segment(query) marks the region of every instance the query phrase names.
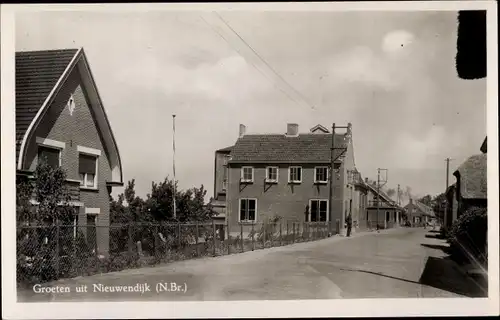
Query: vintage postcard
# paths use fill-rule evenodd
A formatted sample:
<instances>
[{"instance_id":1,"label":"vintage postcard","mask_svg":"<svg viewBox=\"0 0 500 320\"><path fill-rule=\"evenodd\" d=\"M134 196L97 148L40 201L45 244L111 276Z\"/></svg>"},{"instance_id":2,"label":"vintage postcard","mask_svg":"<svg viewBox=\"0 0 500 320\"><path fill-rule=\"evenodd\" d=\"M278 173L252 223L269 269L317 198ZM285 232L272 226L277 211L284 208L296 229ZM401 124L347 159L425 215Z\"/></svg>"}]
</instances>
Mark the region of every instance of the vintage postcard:
<instances>
[{"instance_id":1,"label":"vintage postcard","mask_svg":"<svg viewBox=\"0 0 500 320\"><path fill-rule=\"evenodd\" d=\"M2 314L5 319L283 317L499 315L498 122L497 6L495 1L391 2L260 3L1 5L2 191Z\"/></svg>"}]
</instances>

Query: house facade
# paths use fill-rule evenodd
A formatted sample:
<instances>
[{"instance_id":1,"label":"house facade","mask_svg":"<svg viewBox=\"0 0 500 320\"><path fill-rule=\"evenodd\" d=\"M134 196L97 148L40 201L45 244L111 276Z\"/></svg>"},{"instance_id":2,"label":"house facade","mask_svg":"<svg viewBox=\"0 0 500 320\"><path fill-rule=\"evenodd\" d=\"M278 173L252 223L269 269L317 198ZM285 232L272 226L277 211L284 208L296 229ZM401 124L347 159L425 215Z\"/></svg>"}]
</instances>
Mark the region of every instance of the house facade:
<instances>
[{"instance_id":1,"label":"house facade","mask_svg":"<svg viewBox=\"0 0 500 320\"><path fill-rule=\"evenodd\" d=\"M397 227L402 224L403 214L403 209L384 192L381 190L377 190L377 187L369 184L367 179L365 183L368 190L366 197L366 208L365 212L366 216L366 223L369 228L377 228L383 229Z\"/></svg>"},{"instance_id":2,"label":"house facade","mask_svg":"<svg viewBox=\"0 0 500 320\"><path fill-rule=\"evenodd\" d=\"M217 151L215 157L215 191L213 203L225 199L225 218L231 233L239 234L242 227L244 233L250 233L253 224L265 222L279 215L283 223L291 222L340 221L340 231L344 232L344 221L349 213L353 215L353 221L359 217L359 197L355 188L355 176L354 153L352 141L352 125L348 125L347 134L335 134L333 190L333 201L329 198L330 188L330 174L332 135L325 127L317 125L307 133L299 133L298 124L287 124L286 134L247 134L245 125L240 125L240 134L234 146ZM330 205L333 209L330 216Z\"/></svg>"},{"instance_id":3,"label":"house facade","mask_svg":"<svg viewBox=\"0 0 500 320\"><path fill-rule=\"evenodd\" d=\"M449 229L457 219L471 207L487 208L487 139L485 138L480 148L481 153L469 157L465 162L461 164L453 174L456 180L454 184L447 189L446 194L447 202L445 212L445 227Z\"/></svg>"},{"instance_id":4,"label":"house facade","mask_svg":"<svg viewBox=\"0 0 500 320\"><path fill-rule=\"evenodd\" d=\"M73 226L109 226L109 197L114 186L123 186L122 167L119 151L86 57L83 48L77 49L20 52L16 52L16 162L18 179L26 178L30 179L38 163L44 159L50 166L63 168L67 175L66 183L71 195L71 205L76 207L77 213L72 220ZM109 228L94 228L97 232L84 232L87 239L97 252L107 254L109 247Z\"/></svg>"},{"instance_id":5,"label":"house facade","mask_svg":"<svg viewBox=\"0 0 500 320\"><path fill-rule=\"evenodd\" d=\"M427 223L431 222L435 218L435 214L432 208L418 201L414 200L410 198L409 203L405 207L408 215L408 219L412 224L416 226Z\"/></svg>"}]
</instances>

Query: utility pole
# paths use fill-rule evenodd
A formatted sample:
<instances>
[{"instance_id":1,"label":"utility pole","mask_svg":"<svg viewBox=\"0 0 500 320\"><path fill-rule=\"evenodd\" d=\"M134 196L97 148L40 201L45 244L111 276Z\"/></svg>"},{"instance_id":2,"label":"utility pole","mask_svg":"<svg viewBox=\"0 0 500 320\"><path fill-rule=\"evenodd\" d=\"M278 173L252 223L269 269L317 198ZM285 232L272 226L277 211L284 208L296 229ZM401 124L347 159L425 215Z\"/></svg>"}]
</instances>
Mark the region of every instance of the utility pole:
<instances>
[{"instance_id":1,"label":"utility pole","mask_svg":"<svg viewBox=\"0 0 500 320\"><path fill-rule=\"evenodd\" d=\"M398 184L397 187L397 203L399 207L401 205L400 200L400 184Z\"/></svg>"},{"instance_id":2,"label":"utility pole","mask_svg":"<svg viewBox=\"0 0 500 320\"><path fill-rule=\"evenodd\" d=\"M453 159L447 158L445 159L446 165L446 190L448 189L449 185L449 165L450 161L454 160Z\"/></svg>"},{"instance_id":3,"label":"utility pole","mask_svg":"<svg viewBox=\"0 0 500 320\"><path fill-rule=\"evenodd\" d=\"M377 170L377 223L379 218L380 200L380 188L386 184L387 182L387 169L383 169L379 168ZM383 185L381 185L380 174L381 171L386 171L386 178L385 180ZM384 226L386 229L386 218L384 215Z\"/></svg>"},{"instance_id":4,"label":"utility pole","mask_svg":"<svg viewBox=\"0 0 500 320\"><path fill-rule=\"evenodd\" d=\"M333 188L334 180L333 178L335 170L335 160L336 160L348 149L344 147L336 147L335 144L335 131L337 128L344 129L350 128L350 126L343 126L337 127L334 122L332 125L332 131L331 154L331 159L329 180L330 184L329 189L329 221L332 221L333 217ZM334 151L336 150L339 149L343 151L336 157L335 156Z\"/></svg>"},{"instance_id":5,"label":"utility pole","mask_svg":"<svg viewBox=\"0 0 500 320\"><path fill-rule=\"evenodd\" d=\"M173 175L174 179L173 184L173 216L175 220L176 218L176 181L175 162L175 119L176 115L172 115L173 121Z\"/></svg>"}]
</instances>

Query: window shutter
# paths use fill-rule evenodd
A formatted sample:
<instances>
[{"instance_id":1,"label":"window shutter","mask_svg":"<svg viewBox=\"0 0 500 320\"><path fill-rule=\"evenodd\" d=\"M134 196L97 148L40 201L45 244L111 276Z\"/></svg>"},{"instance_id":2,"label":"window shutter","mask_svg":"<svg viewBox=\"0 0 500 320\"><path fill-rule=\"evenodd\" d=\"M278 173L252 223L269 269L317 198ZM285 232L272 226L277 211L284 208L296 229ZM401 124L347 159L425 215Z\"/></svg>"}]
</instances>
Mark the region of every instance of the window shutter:
<instances>
[{"instance_id":1,"label":"window shutter","mask_svg":"<svg viewBox=\"0 0 500 320\"><path fill-rule=\"evenodd\" d=\"M95 176L96 170L96 157L85 155L80 155L79 160L79 173L83 173L94 174Z\"/></svg>"}]
</instances>

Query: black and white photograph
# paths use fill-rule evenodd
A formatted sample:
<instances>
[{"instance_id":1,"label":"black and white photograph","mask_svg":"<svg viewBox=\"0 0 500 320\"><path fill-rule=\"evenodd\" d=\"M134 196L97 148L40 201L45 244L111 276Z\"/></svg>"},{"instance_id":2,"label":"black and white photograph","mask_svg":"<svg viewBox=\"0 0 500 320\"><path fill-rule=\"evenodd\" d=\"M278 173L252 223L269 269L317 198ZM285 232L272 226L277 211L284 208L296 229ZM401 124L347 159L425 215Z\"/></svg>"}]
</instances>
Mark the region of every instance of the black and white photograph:
<instances>
[{"instance_id":1,"label":"black and white photograph","mask_svg":"<svg viewBox=\"0 0 500 320\"><path fill-rule=\"evenodd\" d=\"M119 317L132 318L326 316L499 315L497 28L496 1L391 2L254 3L2 5L2 293L6 319Z\"/></svg>"}]
</instances>

